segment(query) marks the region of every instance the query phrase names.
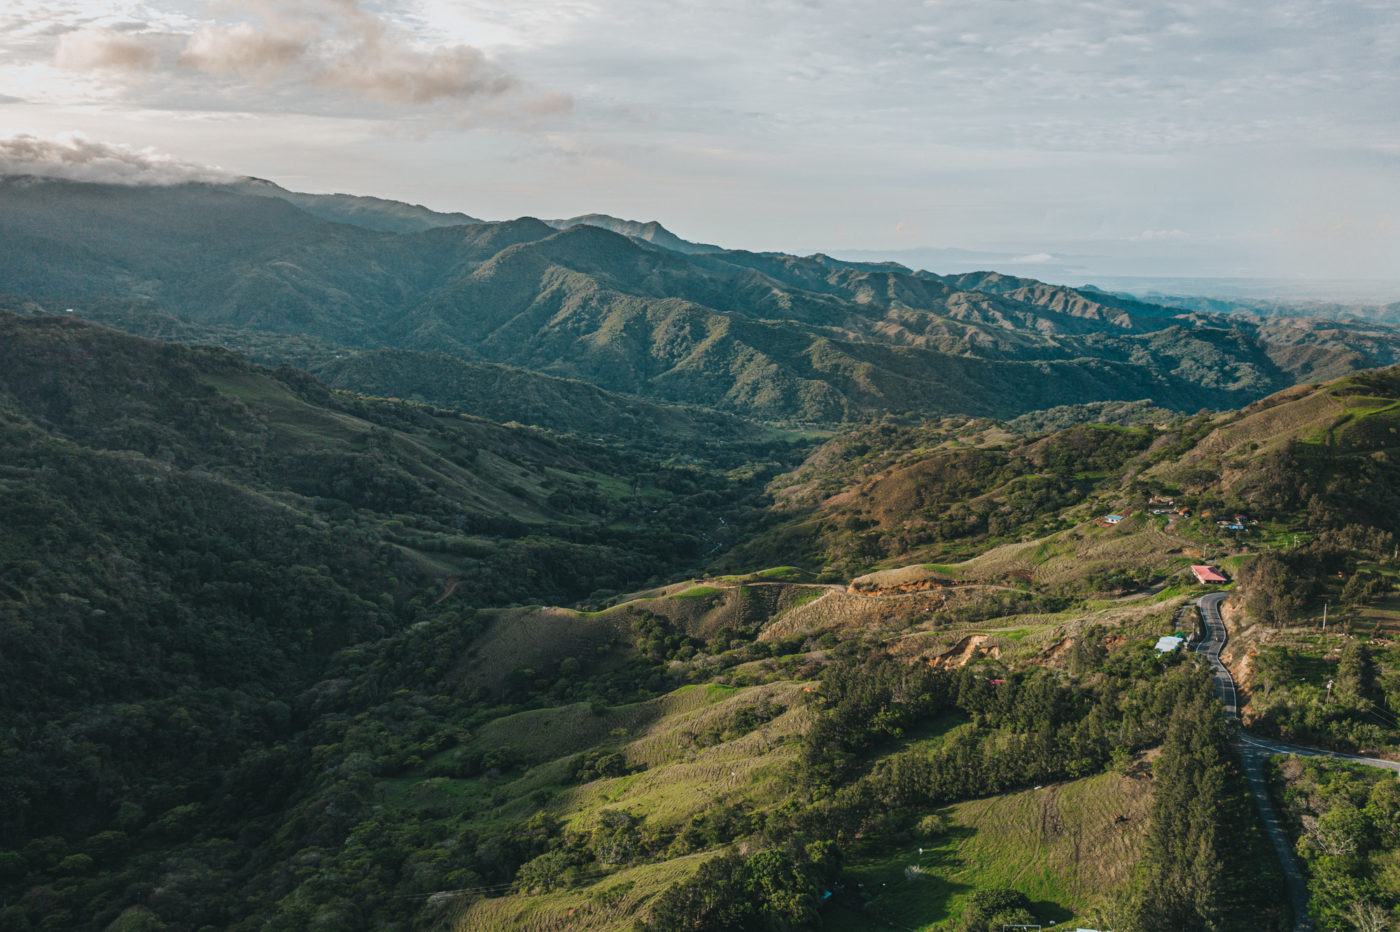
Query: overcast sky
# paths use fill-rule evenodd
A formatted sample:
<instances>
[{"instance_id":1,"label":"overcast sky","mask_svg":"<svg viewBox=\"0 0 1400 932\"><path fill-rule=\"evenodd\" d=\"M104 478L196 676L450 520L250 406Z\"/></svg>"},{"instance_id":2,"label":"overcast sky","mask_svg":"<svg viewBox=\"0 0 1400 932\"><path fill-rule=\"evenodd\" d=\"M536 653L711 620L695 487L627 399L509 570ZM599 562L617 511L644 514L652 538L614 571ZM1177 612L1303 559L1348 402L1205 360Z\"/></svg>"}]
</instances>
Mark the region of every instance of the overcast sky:
<instances>
[{"instance_id":1,"label":"overcast sky","mask_svg":"<svg viewBox=\"0 0 1400 932\"><path fill-rule=\"evenodd\" d=\"M860 250L956 265L955 248L1014 272L1067 281L1115 274L1400 279L1400 3L1309 0L1070 3L1057 0L830 2L826 0L704 1L316 0L6 0L0 10L0 133L31 135L0 150L11 170L28 160L115 171L133 149L150 166L199 175L199 165L268 178L296 190L374 194L492 219L601 212L661 222L687 238L738 247L799 252Z\"/></svg>"}]
</instances>

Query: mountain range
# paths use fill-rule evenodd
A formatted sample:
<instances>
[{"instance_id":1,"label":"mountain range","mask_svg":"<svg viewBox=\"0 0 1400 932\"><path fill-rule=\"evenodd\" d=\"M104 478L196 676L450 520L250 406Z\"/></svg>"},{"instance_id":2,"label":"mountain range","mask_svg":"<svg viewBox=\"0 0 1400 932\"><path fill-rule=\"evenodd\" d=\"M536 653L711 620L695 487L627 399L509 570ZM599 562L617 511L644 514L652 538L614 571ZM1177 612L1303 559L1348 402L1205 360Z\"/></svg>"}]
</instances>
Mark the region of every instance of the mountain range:
<instances>
[{"instance_id":1,"label":"mountain range","mask_svg":"<svg viewBox=\"0 0 1400 932\"><path fill-rule=\"evenodd\" d=\"M720 250L682 243L661 228L588 217L550 223L529 218L490 223L362 198L254 196L247 183L134 188L12 176L0 182L0 274L9 302L32 300L51 310L125 307L128 318L155 311L194 327L319 341L335 353L388 349L447 355L466 362L511 366L657 402L700 405L761 420L834 424L888 414L1011 416L1059 404L1145 399L1176 410L1232 407L1301 381L1327 378L1400 359L1400 332L1379 323L1255 318L1183 310L987 272L942 276L893 264Z\"/></svg>"},{"instance_id":2,"label":"mountain range","mask_svg":"<svg viewBox=\"0 0 1400 932\"><path fill-rule=\"evenodd\" d=\"M1349 927L1400 912L1400 797L1393 782L1322 759L1241 764L1216 691L1224 676L1250 735L1377 755L1400 749L1399 600L1400 332L1380 321L1277 317L1219 305L1176 307L990 272L941 275L889 263L739 251L683 241L659 225L601 216L492 222L374 198L293 193L264 181L123 188L17 176L0 179L0 929L452 930L897 929L966 932L1071 923L1136 932L1284 930L1309 910L1320 927ZM1190 652L1159 652L1161 634L1196 630L1200 563L1226 573L1227 673L1213 673ZM1278 859L1250 794L1279 808Z\"/></svg>"}]
</instances>

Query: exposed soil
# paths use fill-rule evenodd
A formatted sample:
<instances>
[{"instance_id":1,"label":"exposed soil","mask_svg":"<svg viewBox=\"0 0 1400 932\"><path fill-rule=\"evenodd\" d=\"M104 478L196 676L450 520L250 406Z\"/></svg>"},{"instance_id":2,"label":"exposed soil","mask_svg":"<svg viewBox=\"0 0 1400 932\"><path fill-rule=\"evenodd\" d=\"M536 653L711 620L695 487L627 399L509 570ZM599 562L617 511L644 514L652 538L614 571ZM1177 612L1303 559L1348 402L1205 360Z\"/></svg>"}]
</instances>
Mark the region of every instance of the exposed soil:
<instances>
[{"instance_id":1,"label":"exposed soil","mask_svg":"<svg viewBox=\"0 0 1400 932\"><path fill-rule=\"evenodd\" d=\"M938 668L959 668L981 656L989 656L999 659L1001 655L1000 649L996 647L986 648L981 647L989 639L987 634L965 636L951 649L929 660L929 665Z\"/></svg>"}]
</instances>

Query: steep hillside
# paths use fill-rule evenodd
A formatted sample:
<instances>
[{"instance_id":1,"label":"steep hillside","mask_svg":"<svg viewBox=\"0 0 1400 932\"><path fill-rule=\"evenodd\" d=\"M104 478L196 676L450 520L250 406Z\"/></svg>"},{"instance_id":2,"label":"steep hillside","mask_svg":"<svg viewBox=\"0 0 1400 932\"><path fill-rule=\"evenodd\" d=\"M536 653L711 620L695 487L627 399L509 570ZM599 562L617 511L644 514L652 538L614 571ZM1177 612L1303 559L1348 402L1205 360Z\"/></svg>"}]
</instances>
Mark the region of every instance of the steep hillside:
<instances>
[{"instance_id":1,"label":"steep hillside","mask_svg":"<svg viewBox=\"0 0 1400 932\"><path fill-rule=\"evenodd\" d=\"M434 408L365 399L331 391L300 372L260 370L223 351L187 349L128 337L76 321L0 314L0 401L5 449L5 610L4 691L10 709L65 700L34 675L70 684L71 696L105 697L132 676L156 690L215 669L229 687L245 678L285 680L314 673L313 657L395 629L417 611L411 605L451 591L480 606L532 598L570 600L673 571L698 559L728 527L740 528L756 502L754 485L689 467L667 467L593 445L566 444L534 431L504 428ZM112 630L137 653L156 651L152 661L102 660Z\"/></svg>"},{"instance_id":2,"label":"steep hillside","mask_svg":"<svg viewBox=\"0 0 1400 932\"><path fill-rule=\"evenodd\" d=\"M870 426L835 437L775 479L778 456L728 472L466 417L439 408L340 393L297 371L260 369L227 352L143 341L65 317L0 315L0 708L0 897L6 924L104 930L114 922L186 928L687 928L720 922L856 929L874 922L952 932L966 916L1149 929L1157 913L1239 930L1286 927L1275 874L1205 672L1185 654L1156 654L1157 635L1191 629L1189 565L1211 559L1239 581L1230 624L1258 653L1260 688L1245 706L1259 727L1383 749L1400 747L1392 676L1400 664L1364 614L1394 596L1393 433L1400 378L1394 368L1289 390L1237 412L1024 432L970 417ZM1351 638L1295 627L1315 598L1356 605ZM1163 880L1184 871L1182 850L1219 892L1203 904ZM1243 617L1266 619L1274 640L1255 639ZM1318 696L1317 669L1336 670L1333 694Z\"/></svg>"},{"instance_id":3,"label":"steep hillside","mask_svg":"<svg viewBox=\"0 0 1400 932\"><path fill-rule=\"evenodd\" d=\"M1077 421L1082 415L1070 409L1046 417L1028 416L1008 426L975 419L947 419L910 428L885 424L842 434L813 451L805 465L775 482L772 490L787 520L732 553L736 569L763 560L796 564L816 573L826 566L845 574L871 561L948 562L985 549L990 544L1044 533L1112 511L1141 509L1154 491L1188 497L1196 506L1223 516L1244 512L1259 519L1311 522L1313 532L1356 524L1400 534L1400 506L1392 490L1400 480L1392 466L1400 372L1394 367L1286 390L1232 413L1165 418L1160 410L1133 426L1081 424L1044 436L1042 424Z\"/></svg>"},{"instance_id":4,"label":"steep hillside","mask_svg":"<svg viewBox=\"0 0 1400 932\"><path fill-rule=\"evenodd\" d=\"M655 404L636 397L607 392L588 383L545 376L525 369L489 363L470 363L450 356L399 350L379 350L344 354L309 368L328 385L383 397L404 398L468 412L500 423L517 422L543 427L562 434L659 444L713 456L715 445L743 443L768 433L740 419L711 409Z\"/></svg>"},{"instance_id":5,"label":"steep hillside","mask_svg":"<svg viewBox=\"0 0 1400 932\"><path fill-rule=\"evenodd\" d=\"M884 413L951 413L1004 418L1055 405L1147 399L1174 410L1234 407L1307 378L1323 378L1400 359L1400 334L1381 325L1273 321L1168 310L1137 302L989 274L945 278L892 265L728 251L685 254L582 222L559 231L536 219L436 227L413 233L387 233L319 219L280 197L255 197L226 186L193 185L136 189L10 177L0 182L0 277L14 300L34 299L57 311L139 302L197 326L302 339L358 349L396 348L519 367L653 400L706 406L765 420L841 423Z\"/></svg>"}]
</instances>

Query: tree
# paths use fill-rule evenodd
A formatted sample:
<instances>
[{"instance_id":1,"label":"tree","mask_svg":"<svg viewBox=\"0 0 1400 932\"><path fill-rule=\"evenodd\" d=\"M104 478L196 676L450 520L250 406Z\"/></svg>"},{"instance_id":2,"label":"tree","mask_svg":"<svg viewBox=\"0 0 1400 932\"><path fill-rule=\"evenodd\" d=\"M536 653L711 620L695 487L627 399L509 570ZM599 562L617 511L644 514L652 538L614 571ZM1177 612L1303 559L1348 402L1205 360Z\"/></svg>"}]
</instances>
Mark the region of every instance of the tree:
<instances>
[{"instance_id":1,"label":"tree","mask_svg":"<svg viewBox=\"0 0 1400 932\"><path fill-rule=\"evenodd\" d=\"M1225 724L1220 706L1202 681L1189 704L1179 706L1172 719L1161 755L1154 767L1153 807L1134 902L1138 926L1145 932L1182 932L1222 928L1221 876L1223 872L1222 800L1225 790L1228 748Z\"/></svg>"},{"instance_id":2,"label":"tree","mask_svg":"<svg viewBox=\"0 0 1400 932\"><path fill-rule=\"evenodd\" d=\"M992 888L974 892L971 896L959 926L959 932L1001 932L1002 925L1009 923L1014 924L1031 923L1035 921L1030 911L1031 902L1023 893L1010 888Z\"/></svg>"},{"instance_id":3,"label":"tree","mask_svg":"<svg viewBox=\"0 0 1400 932\"><path fill-rule=\"evenodd\" d=\"M808 928L817 917L817 891L813 876L786 853L776 848L755 853L746 860L747 889L764 920L763 924L767 929L780 930Z\"/></svg>"}]
</instances>

